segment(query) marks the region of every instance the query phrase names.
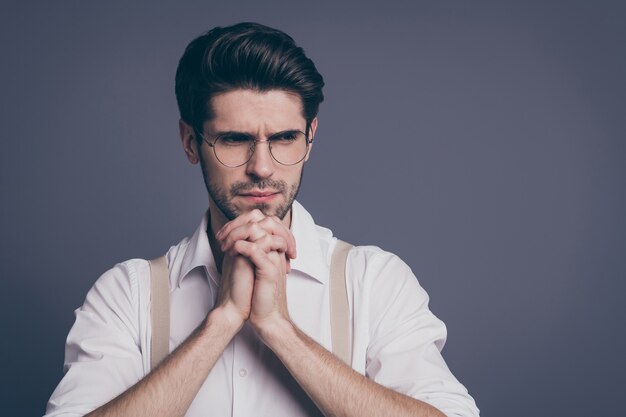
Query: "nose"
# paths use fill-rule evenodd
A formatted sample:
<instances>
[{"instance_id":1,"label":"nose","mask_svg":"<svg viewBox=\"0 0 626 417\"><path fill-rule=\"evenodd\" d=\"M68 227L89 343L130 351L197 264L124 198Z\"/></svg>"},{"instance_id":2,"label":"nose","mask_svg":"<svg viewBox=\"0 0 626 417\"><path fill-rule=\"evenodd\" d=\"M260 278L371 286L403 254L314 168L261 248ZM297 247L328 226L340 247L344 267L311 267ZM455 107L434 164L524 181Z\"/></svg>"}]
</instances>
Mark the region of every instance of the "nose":
<instances>
[{"instance_id":1,"label":"nose","mask_svg":"<svg viewBox=\"0 0 626 417\"><path fill-rule=\"evenodd\" d=\"M272 176L275 168L274 161L269 149L269 141L266 140L262 141L255 141L252 155L246 166L246 172L248 175L260 178L268 178Z\"/></svg>"}]
</instances>

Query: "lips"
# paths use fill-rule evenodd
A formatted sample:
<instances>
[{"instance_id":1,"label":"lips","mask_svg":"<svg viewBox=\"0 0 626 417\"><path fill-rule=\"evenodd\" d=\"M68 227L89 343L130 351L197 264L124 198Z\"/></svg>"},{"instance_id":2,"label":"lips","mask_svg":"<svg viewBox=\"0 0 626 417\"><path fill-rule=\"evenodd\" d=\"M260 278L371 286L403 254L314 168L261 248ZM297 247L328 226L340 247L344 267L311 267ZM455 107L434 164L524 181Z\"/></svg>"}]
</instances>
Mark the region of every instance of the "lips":
<instances>
[{"instance_id":1,"label":"lips","mask_svg":"<svg viewBox=\"0 0 626 417\"><path fill-rule=\"evenodd\" d=\"M239 194L239 195L247 197L266 197L280 193L277 191L246 191L248 192L243 192Z\"/></svg>"},{"instance_id":2,"label":"lips","mask_svg":"<svg viewBox=\"0 0 626 417\"><path fill-rule=\"evenodd\" d=\"M270 190L255 190L251 191L247 191L237 194L246 201L256 204L267 203L271 202L274 198L280 194L280 191Z\"/></svg>"}]
</instances>

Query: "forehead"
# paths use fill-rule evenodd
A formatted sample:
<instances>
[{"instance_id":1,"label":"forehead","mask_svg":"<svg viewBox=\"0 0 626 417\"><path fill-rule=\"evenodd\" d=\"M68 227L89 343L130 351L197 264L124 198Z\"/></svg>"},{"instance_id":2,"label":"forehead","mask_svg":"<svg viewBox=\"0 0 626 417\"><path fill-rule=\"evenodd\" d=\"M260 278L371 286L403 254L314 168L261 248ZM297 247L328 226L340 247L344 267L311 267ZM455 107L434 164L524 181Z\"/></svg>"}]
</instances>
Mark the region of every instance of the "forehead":
<instances>
[{"instance_id":1,"label":"forehead","mask_svg":"<svg viewBox=\"0 0 626 417\"><path fill-rule=\"evenodd\" d=\"M293 129L304 129L305 122L301 99L297 94L281 90L272 90L261 92L252 90L242 89L218 94L211 99L213 118L207 122L206 127L213 131L235 131L248 132L256 134L265 134L282 130Z\"/></svg>"}]
</instances>

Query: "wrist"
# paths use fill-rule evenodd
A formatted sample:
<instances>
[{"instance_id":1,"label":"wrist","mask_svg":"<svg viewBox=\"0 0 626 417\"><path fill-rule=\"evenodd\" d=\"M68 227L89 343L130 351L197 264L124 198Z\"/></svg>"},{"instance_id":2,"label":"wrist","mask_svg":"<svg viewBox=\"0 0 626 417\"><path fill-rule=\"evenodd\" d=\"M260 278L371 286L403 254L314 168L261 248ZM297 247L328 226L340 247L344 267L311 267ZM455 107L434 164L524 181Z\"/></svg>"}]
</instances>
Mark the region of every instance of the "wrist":
<instances>
[{"instance_id":1,"label":"wrist","mask_svg":"<svg viewBox=\"0 0 626 417\"><path fill-rule=\"evenodd\" d=\"M252 323L257 333L263 342L268 346L273 349L282 343L288 343L291 338L296 335L296 326L290 319L280 316L275 319L267 319L257 323Z\"/></svg>"},{"instance_id":2,"label":"wrist","mask_svg":"<svg viewBox=\"0 0 626 417\"><path fill-rule=\"evenodd\" d=\"M203 323L203 328L206 330L215 327L221 332L228 334L234 335L243 327L244 321L240 314L227 306L218 306L209 312Z\"/></svg>"}]
</instances>

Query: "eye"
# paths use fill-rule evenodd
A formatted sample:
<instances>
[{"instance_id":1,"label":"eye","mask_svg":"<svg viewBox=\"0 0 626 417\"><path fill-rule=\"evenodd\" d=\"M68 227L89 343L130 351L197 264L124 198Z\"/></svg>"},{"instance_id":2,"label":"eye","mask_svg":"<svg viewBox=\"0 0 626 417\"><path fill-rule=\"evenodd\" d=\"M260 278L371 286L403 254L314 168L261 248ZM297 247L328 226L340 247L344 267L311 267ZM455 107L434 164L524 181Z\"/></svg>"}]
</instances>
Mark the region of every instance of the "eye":
<instances>
[{"instance_id":1,"label":"eye","mask_svg":"<svg viewBox=\"0 0 626 417\"><path fill-rule=\"evenodd\" d=\"M272 142L279 143L291 143L296 141L302 137L303 135L301 132L297 131L287 131L289 132L284 132L277 134L271 138Z\"/></svg>"},{"instance_id":2,"label":"eye","mask_svg":"<svg viewBox=\"0 0 626 417\"><path fill-rule=\"evenodd\" d=\"M227 134L219 137L219 141L225 145L230 146L237 146L246 145L250 143L250 139L247 135L233 134Z\"/></svg>"}]
</instances>

